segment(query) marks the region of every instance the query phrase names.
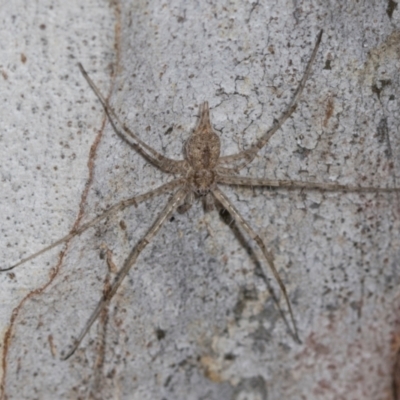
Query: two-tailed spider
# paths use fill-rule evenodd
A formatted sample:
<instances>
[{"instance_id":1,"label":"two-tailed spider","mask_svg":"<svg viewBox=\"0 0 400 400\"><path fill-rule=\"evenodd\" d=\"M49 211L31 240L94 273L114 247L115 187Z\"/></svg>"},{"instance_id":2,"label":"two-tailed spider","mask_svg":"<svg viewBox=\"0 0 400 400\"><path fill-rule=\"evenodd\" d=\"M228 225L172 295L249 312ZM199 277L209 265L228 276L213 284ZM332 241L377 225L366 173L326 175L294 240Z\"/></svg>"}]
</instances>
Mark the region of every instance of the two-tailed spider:
<instances>
[{"instance_id":1,"label":"two-tailed spider","mask_svg":"<svg viewBox=\"0 0 400 400\"><path fill-rule=\"evenodd\" d=\"M126 141L148 162L165 173L175 177L169 182L146 193L123 201L113 206L89 222L82 225L61 239L10 267L1 271L8 271L79 235L105 218L133 205L135 206L144 201L168 192L173 194L150 228L131 251L108 291L104 293L97 306L71 349L62 358L66 359L73 354L102 310L110 301L142 251L153 239L166 221L176 210L183 212L189 209L196 198L202 199L207 210L213 209L216 203L227 211L243 231L257 243L284 296L296 338L298 338L297 330L291 305L287 292L274 264L274 258L259 235L255 232L233 204L219 187L224 185L262 187L296 188L304 190L343 191L385 191L400 191L396 188L352 187L329 183L318 183L284 180L271 180L259 178L238 176L238 172L252 162L258 153L295 110L308 78L322 38L321 30L302 78L291 102L280 118L249 148L236 154L220 157L221 144L219 138L212 128L208 102L200 104L198 125L187 141L183 160L173 160L162 155L144 142L123 124L80 64L79 67L83 75L101 103L115 132Z\"/></svg>"}]
</instances>

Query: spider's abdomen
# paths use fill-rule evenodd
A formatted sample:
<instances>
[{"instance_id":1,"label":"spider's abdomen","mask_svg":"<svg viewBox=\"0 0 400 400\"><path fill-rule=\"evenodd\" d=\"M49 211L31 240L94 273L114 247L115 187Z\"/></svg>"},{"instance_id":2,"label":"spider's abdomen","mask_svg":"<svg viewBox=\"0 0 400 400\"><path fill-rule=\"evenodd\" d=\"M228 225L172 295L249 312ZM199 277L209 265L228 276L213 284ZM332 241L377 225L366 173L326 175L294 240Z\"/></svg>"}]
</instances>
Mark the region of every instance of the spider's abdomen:
<instances>
[{"instance_id":1,"label":"spider's abdomen","mask_svg":"<svg viewBox=\"0 0 400 400\"><path fill-rule=\"evenodd\" d=\"M210 119L208 102L204 102L200 107L200 117L198 125L186 144L186 159L192 168L189 172L189 181L193 191L204 196L212 189L215 184L215 172L213 171L217 164L220 154L220 140L216 133L213 131Z\"/></svg>"},{"instance_id":2,"label":"spider's abdomen","mask_svg":"<svg viewBox=\"0 0 400 400\"><path fill-rule=\"evenodd\" d=\"M215 168L220 154L220 139L213 130L211 125L208 102L204 102L200 107L200 116L198 125L186 144L186 156L187 160L195 171L202 170L207 170Z\"/></svg>"},{"instance_id":3,"label":"spider's abdomen","mask_svg":"<svg viewBox=\"0 0 400 400\"><path fill-rule=\"evenodd\" d=\"M194 170L207 169L212 169L216 166L220 153L220 138L211 130L209 131L195 132L189 139L186 145L186 155L187 159L193 168Z\"/></svg>"}]
</instances>

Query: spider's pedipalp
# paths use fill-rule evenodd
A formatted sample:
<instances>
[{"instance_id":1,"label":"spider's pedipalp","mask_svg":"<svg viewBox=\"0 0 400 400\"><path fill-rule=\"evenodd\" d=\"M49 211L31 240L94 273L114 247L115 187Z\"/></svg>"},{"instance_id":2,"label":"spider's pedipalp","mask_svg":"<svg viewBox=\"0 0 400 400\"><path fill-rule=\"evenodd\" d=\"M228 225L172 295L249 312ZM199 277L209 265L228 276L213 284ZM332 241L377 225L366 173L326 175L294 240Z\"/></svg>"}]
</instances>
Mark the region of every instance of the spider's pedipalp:
<instances>
[{"instance_id":1,"label":"spider's pedipalp","mask_svg":"<svg viewBox=\"0 0 400 400\"><path fill-rule=\"evenodd\" d=\"M187 212L192 206L194 202L195 198L194 193L192 190L189 190L182 204L177 208L177 212L181 214L183 214Z\"/></svg>"},{"instance_id":2,"label":"spider's pedipalp","mask_svg":"<svg viewBox=\"0 0 400 400\"><path fill-rule=\"evenodd\" d=\"M213 211L216 208L215 199L211 192L209 192L204 196L203 197L203 202L204 210L207 212Z\"/></svg>"}]
</instances>

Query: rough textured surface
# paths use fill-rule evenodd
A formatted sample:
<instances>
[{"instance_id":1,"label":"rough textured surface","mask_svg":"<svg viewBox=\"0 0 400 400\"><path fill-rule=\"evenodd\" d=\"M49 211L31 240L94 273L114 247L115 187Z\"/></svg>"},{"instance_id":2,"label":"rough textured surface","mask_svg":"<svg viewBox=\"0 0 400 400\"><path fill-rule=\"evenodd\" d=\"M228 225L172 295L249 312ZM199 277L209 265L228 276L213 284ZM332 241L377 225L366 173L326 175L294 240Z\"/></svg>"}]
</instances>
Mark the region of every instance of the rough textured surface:
<instances>
[{"instance_id":1,"label":"rough textured surface","mask_svg":"<svg viewBox=\"0 0 400 400\"><path fill-rule=\"evenodd\" d=\"M196 3L180 2L69 2L66 6L45 0L38 3L18 0L1 5L0 13L3 26L0 53L2 128L0 135L1 183L1 264L5 267L60 237L115 202L158 186L168 178L147 164L116 136L75 64L80 60L119 114L140 137L171 157L180 158L183 144L196 124L198 104L208 99L214 126L221 136L223 154L233 153L253 142L284 109L300 79L320 27L325 30L321 48L298 110L246 171L247 175L382 186L399 186L400 12L394 1L340 2L313 1ZM81 330L111 276L103 257L107 245L118 267L168 199L167 195L118 215L56 250L0 276L1 398L6 399L257 399L392 399L393 368L399 344L400 198L393 194L355 194L237 189L225 191L268 244L289 292L303 344L296 344L270 293L282 298L272 278L269 289L257 273L258 251L246 237L232 231L224 219L197 207L170 220L142 255L106 312L92 329L73 358L60 362L60 356Z\"/></svg>"}]
</instances>

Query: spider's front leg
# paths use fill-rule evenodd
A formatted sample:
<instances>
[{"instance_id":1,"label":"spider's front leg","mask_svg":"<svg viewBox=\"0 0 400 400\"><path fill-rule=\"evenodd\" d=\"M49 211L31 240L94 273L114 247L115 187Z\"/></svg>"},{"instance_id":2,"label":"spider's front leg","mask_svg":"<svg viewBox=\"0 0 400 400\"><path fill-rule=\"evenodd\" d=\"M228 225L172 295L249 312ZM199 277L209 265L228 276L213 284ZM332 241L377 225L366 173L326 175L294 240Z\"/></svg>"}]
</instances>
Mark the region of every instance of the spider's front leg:
<instances>
[{"instance_id":1,"label":"spider's front leg","mask_svg":"<svg viewBox=\"0 0 400 400\"><path fill-rule=\"evenodd\" d=\"M294 329L294 334L296 339L300 344L300 341L290 301L284 284L278 273L274 264L273 256L267 249L264 243L261 238L251 227L242 216L233 204L219 188L216 187L211 191L214 196L231 215L238 225L240 227L255 241L261 250L282 292L289 311L291 321ZM266 278L266 275L264 271L263 272Z\"/></svg>"},{"instance_id":2,"label":"spider's front leg","mask_svg":"<svg viewBox=\"0 0 400 400\"><path fill-rule=\"evenodd\" d=\"M95 322L99 315L115 294L124 279L142 251L152 240L165 222L178 207L188 194L188 190L185 188L181 188L170 200L167 204L145 236L143 237L133 249L118 274L114 282L103 295L81 333L75 342L73 346L62 358L64 360L68 359L74 353L94 322Z\"/></svg>"}]
</instances>

